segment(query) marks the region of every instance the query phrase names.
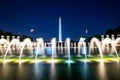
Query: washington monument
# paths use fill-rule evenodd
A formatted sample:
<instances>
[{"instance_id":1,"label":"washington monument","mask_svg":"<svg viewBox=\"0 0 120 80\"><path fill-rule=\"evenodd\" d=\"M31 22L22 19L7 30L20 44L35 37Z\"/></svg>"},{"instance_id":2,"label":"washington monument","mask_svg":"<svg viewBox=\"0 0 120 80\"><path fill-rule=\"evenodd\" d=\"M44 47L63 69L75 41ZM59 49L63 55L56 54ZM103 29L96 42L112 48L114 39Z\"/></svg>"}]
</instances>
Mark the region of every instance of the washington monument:
<instances>
[{"instance_id":1,"label":"washington monument","mask_svg":"<svg viewBox=\"0 0 120 80\"><path fill-rule=\"evenodd\" d=\"M59 17L59 42L62 42L62 26L61 17Z\"/></svg>"}]
</instances>

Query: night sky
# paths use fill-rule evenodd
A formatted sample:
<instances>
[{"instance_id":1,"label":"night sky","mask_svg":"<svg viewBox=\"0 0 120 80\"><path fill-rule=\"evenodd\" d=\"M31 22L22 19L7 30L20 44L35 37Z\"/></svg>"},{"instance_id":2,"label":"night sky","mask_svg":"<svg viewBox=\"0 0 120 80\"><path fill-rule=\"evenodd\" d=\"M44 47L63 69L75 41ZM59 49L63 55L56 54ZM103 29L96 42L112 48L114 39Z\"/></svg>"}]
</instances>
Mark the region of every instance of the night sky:
<instances>
[{"instance_id":1,"label":"night sky","mask_svg":"<svg viewBox=\"0 0 120 80\"><path fill-rule=\"evenodd\" d=\"M65 38L69 37L74 40L78 40L80 37L86 35L85 32L86 29L88 29L88 33L87 36L91 36L97 34L105 34L106 30L110 28L114 29L118 26L120 25L120 4L119 0L0 0L0 29L4 30L2 31L7 31L20 35L27 35L31 36L35 38L40 37L44 38L44 40L51 40L51 38L56 37L58 41L58 19L60 15L62 19L63 41ZM29 30L34 29L32 32Z\"/></svg>"}]
</instances>

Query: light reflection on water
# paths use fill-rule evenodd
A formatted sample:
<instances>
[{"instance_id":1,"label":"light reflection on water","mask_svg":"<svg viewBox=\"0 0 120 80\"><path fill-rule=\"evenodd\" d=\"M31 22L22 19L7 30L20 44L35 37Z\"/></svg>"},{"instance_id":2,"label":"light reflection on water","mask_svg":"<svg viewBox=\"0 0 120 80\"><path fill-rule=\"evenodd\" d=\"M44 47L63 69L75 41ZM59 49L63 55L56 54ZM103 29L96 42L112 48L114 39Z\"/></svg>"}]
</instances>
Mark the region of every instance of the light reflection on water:
<instances>
[{"instance_id":1,"label":"light reflection on water","mask_svg":"<svg viewBox=\"0 0 120 80\"><path fill-rule=\"evenodd\" d=\"M83 66L84 73L85 77L84 76L85 79L83 80L87 80L88 76L87 64L86 61Z\"/></svg>"},{"instance_id":2,"label":"light reflection on water","mask_svg":"<svg viewBox=\"0 0 120 80\"><path fill-rule=\"evenodd\" d=\"M0 80L120 80L120 75L119 77L120 71L120 64L114 63L108 63L100 62L98 63L83 62L79 63L67 63L69 64L63 63L48 63L50 64L44 63L32 63L34 64L26 63L19 63L21 64L10 63L0 64Z\"/></svg>"},{"instance_id":3,"label":"light reflection on water","mask_svg":"<svg viewBox=\"0 0 120 80\"><path fill-rule=\"evenodd\" d=\"M7 76L11 74L8 74L12 71L8 65L9 64L3 64L2 68L2 72L1 73L3 74L0 74L4 77L1 79L9 79L9 76ZM11 71L10 72L10 70L11 70Z\"/></svg>"},{"instance_id":4,"label":"light reflection on water","mask_svg":"<svg viewBox=\"0 0 120 80\"><path fill-rule=\"evenodd\" d=\"M34 63L36 64L32 64L32 68L31 66L32 70L31 74L32 80L49 80L50 76L49 74L51 73L49 73L51 69L49 69L50 67L50 65L46 65L46 67L44 63L39 64L41 63Z\"/></svg>"},{"instance_id":5,"label":"light reflection on water","mask_svg":"<svg viewBox=\"0 0 120 80\"><path fill-rule=\"evenodd\" d=\"M99 77L97 77L101 79L99 80L109 80L107 78L106 69L104 61L101 61L98 65L98 73Z\"/></svg>"},{"instance_id":6,"label":"light reflection on water","mask_svg":"<svg viewBox=\"0 0 120 80\"><path fill-rule=\"evenodd\" d=\"M71 76L71 63L68 63L68 76ZM70 80L70 77L67 78Z\"/></svg>"},{"instance_id":7,"label":"light reflection on water","mask_svg":"<svg viewBox=\"0 0 120 80\"><path fill-rule=\"evenodd\" d=\"M50 76L51 80L56 80L56 75L55 64L53 63L51 63L51 67L50 72L51 75Z\"/></svg>"},{"instance_id":8,"label":"light reflection on water","mask_svg":"<svg viewBox=\"0 0 120 80\"><path fill-rule=\"evenodd\" d=\"M16 72L18 80L30 80L31 78L29 70L31 69L30 66L22 63L18 63L20 64L15 64L17 68L17 72ZM10 66L11 66L11 65L10 64ZM22 76L21 77L21 75L22 75Z\"/></svg>"}]
</instances>

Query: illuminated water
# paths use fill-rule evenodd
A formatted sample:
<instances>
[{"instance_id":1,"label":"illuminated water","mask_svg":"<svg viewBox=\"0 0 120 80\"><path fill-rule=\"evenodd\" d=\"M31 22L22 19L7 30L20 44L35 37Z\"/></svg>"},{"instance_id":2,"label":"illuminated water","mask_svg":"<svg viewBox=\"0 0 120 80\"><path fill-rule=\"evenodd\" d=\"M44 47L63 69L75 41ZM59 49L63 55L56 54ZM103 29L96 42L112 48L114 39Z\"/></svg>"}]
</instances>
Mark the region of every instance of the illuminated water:
<instances>
[{"instance_id":1,"label":"illuminated water","mask_svg":"<svg viewBox=\"0 0 120 80\"><path fill-rule=\"evenodd\" d=\"M0 80L120 80L120 64L113 62L115 63L104 63L102 62L98 63L94 63L92 62L88 63L80 62L82 63L68 64L64 63L60 64L60 63L55 64L53 63L49 64L45 63L32 63L34 64L26 63L16 64L14 63L0 64Z\"/></svg>"},{"instance_id":2,"label":"illuminated water","mask_svg":"<svg viewBox=\"0 0 120 80\"><path fill-rule=\"evenodd\" d=\"M47 42L46 44L42 38L38 38L37 41L38 42L33 42L28 38L27 38L22 42L16 39L12 39L12 41L8 41L5 39L0 39L0 58L2 58L0 64L0 80L120 80L120 75L119 77L120 71L120 58L119 60L120 50L119 44L120 42L120 38L117 38L116 40L105 37L107 38L103 39L100 41L96 38L92 38L90 42L88 43L86 43L84 38L80 38L79 42L71 42L70 38L67 38L65 42L57 42L56 38L52 38L51 42ZM59 60L56 58L65 58L64 61L56 63L55 61ZM30 61L34 63L26 62L25 63L25 59L28 58L29 56L32 60ZM83 58L75 62L73 58L73 57L77 57L74 59L78 59L81 57ZM13 59L13 62L8 60L12 55L11 60ZM90 61L90 57L94 56L93 60ZM46 61L44 58L46 57L51 57L47 60ZM108 59L110 57L111 60L105 59L106 55ZM15 62L16 60L13 58L15 58L19 61ZM23 59L25 55L27 57L24 59ZM96 59L95 60L96 57L100 57ZM43 60L43 58L45 61L41 61ZM38 57L42 56L41 57L41 58ZM66 62L68 63L63 63Z\"/></svg>"},{"instance_id":3,"label":"illuminated water","mask_svg":"<svg viewBox=\"0 0 120 80\"><path fill-rule=\"evenodd\" d=\"M81 37L79 41L77 42L72 42L70 38L66 38L65 42L57 42L56 38L52 38L50 42L44 42L43 38L37 38L35 42L33 42L28 38L24 39L24 41L20 41L20 40L16 38L15 40L15 38L10 41L9 41L6 39L1 38L0 41L0 56L4 56L3 59L5 61L7 57L12 56L18 56L19 54L19 61L21 61L22 57L26 55L29 56L35 56L36 61L37 59L37 57L40 56L44 57L47 56L51 56L51 60L54 60L55 57L60 57L58 56L65 57L63 56L68 57L68 62L71 62L71 55L77 56L79 57L84 55L85 56L85 60L87 61L87 57L90 55L100 55L100 58L103 59L104 59L104 55L108 55L107 54L111 55L115 55L117 60L119 60L119 53L120 49L119 48L120 44L118 43L120 43L120 39L119 37L115 39L113 37L112 39L107 36L107 37L103 39L103 37L101 41L96 38L95 37L90 40L90 42L86 42L85 39L86 38ZM72 49L75 52L71 52Z\"/></svg>"}]
</instances>

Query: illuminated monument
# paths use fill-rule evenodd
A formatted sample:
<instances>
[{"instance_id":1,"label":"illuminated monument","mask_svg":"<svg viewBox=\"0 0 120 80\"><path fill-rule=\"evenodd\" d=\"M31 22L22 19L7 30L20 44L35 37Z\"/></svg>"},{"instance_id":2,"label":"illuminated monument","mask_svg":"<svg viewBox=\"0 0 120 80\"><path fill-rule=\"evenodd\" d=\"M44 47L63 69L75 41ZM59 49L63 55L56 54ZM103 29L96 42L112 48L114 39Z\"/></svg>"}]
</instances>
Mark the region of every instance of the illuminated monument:
<instances>
[{"instance_id":1,"label":"illuminated monument","mask_svg":"<svg viewBox=\"0 0 120 80\"><path fill-rule=\"evenodd\" d=\"M62 42L62 26L61 17L59 17L59 42Z\"/></svg>"},{"instance_id":2,"label":"illuminated monument","mask_svg":"<svg viewBox=\"0 0 120 80\"><path fill-rule=\"evenodd\" d=\"M45 42L43 38L37 38L35 42L33 42L28 38L27 38L22 41L20 41L20 37L15 38L15 36L12 36L12 40L10 40L10 36L7 36L6 38L2 35L0 39L0 58L1 56L0 62L6 62L10 57L10 60L21 62L23 59L24 55L27 58L32 56L31 61L35 59L35 60L39 60L45 62L43 61L48 61L52 60L53 61L55 59L59 61L63 62L67 60L67 62L76 61L76 62L85 60L86 61L94 61L94 59L98 60L99 62L99 59L105 60L114 60L114 59L118 61L120 60L119 56L120 54L120 44L119 46L120 41L120 37L117 37L116 40L113 34L111 38L107 34L106 37L103 35L101 36L101 40L98 39L94 37L88 42L85 41L85 38L81 37L80 37L79 41L75 42L73 40L72 42L70 38L66 38L66 40L64 41L62 41L62 24L61 17L59 17L59 38L58 43L56 39L57 38L53 38L52 37L51 42ZM62 58L60 60L60 57L65 57L64 59ZM50 58L48 59L45 58L45 57ZM85 44L90 43L87 45ZM40 57L44 57L44 58L42 58ZM111 58L109 57L112 56ZM107 55L107 59L106 57ZM17 57L18 59L16 59ZM97 57L98 59L96 59ZM19 58L18 57L19 55ZM17 60L14 60L15 59Z\"/></svg>"}]
</instances>

